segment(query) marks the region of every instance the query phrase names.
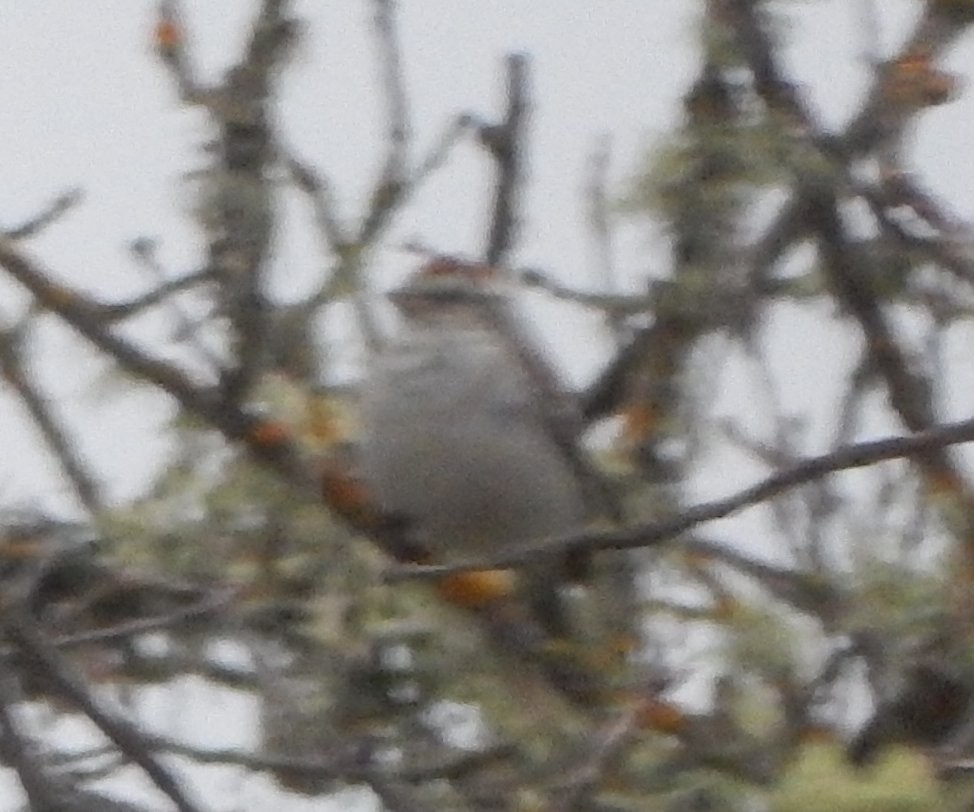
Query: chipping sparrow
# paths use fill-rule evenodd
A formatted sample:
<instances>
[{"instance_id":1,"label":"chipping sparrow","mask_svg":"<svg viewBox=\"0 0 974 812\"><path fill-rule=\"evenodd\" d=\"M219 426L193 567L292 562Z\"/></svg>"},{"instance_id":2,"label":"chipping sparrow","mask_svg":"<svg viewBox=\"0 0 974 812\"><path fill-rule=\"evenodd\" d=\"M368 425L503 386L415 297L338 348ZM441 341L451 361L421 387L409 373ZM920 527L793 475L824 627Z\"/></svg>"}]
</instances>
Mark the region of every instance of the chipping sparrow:
<instances>
[{"instance_id":1,"label":"chipping sparrow","mask_svg":"<svg viewBox=\"0 0 974 812\"><path fill-rule=\"evenodd\" d=\"M497 269L446 259L431 260L390 296L401 317L401 330L374 360L361 398L364 424L361 468L381 511L403 520L410 535L438 561L488 559L527 543L582 529L591 513L584 463L576 446L580 425L551 368L523 335ZM567 634L558 586L563 576L541 562L527 570L522 589L538 619L552 633Z\"/></svg>"}]
</instances>

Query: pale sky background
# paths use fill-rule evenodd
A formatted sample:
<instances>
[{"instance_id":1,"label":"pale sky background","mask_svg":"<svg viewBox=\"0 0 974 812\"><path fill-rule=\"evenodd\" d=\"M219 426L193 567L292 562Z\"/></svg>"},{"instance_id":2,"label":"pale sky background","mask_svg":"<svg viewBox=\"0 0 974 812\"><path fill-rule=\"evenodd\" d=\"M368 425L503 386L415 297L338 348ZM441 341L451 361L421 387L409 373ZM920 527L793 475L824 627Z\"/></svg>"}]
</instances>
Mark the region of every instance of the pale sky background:
<instances>
[{"instance_id":1,"label":"pale sky background","mask_svg":"<svg viewBox=\"0 0 974 812\"><path fill-rule=\"evenodd\" d=\"M198 148L207 136L199 113L179 106L171 83L148 47L155 3L147 0L0 0L0 134L0 226L18 225L68 187L82 186L86 203L26 246L67 281L107 299L137 294L145 283L126 254L125 243L144 234L159 239L159 256L175 276L197 267L199 245L187 218L181 175L203 164ZM679 100L697 71L696 4L685 0L401 0L400 21L415 143L421 154L452 115L465 109L488 115L502 108L502 55L516 49L532 55L533 97L529 176L518 264L538 264L568 283L585 288L592 280L583 190L586 162L597 137L608 132L614 143L613 181L620 189L656 136L679 120ZM344 216L355 217L382 160L382 115L366 0L296 1L293 10L308 23L306 40L282 78L281 133L297 154L330 175ZM98 395L91 384L105 369L72 333L49 329L43 332L46 358L35 370L78 434L84 451L116 500L140 493L166 448L157 427L168 411L153 393L144 389L119 397ZM788 64L828 124L837 126L850 114L868 81L859 22L861 3L849 0L789 3ZM834 326L828 305L781 312L766 333L786 406L826 426L852 347L850 329ZM412 203L387 242L414 237L445 251L475 253L483 246L488 162L476 148L465 145ZM972 219L974 103L970 95L925 113L916 131L916 163L926 184L966 220ZM0 389L0 509L32 505L69 509L70 495L13 398ZM238 54L256 3L246 0L185 0L192 49L203 76L214 77ZM222 745L247 733L226 727L240 698L225 692L201 700L199 690L186 687L163 693L154 688L143 709L153 723L190 736L191 728L219 730ZM561 359L579 382L592 374L608 346L596 318L559 305L540 304L538 327L561 348ZM289 217L279 242L277 294L298 296L320 262L302 199L285 191ZM648 242L646 229L629 226L620 231L616 263L630 285L637 288L649 270L665 270L666 252ZM260 810L271 804L262 779L207 771L213 809ZM718 351L714 382L718 413L739 414L754 380L746 367ZM717 461L698 485L700 497L724 494L763 473L732 455ZM910 0L880 0L884 54L897 44L921 4ZM974 376L969 331L956 333L949 352L961 393ZM959 73L974 62L970 38L945 63ZM4 282L0 316L8 319L25 299ZM393 256L382 265L390 275L407 271L414 261ZM15 808L15 790L0 782L0 812ZM968 416L966 400L951 398L950 416Z\"/></svg>"}]
</instances>

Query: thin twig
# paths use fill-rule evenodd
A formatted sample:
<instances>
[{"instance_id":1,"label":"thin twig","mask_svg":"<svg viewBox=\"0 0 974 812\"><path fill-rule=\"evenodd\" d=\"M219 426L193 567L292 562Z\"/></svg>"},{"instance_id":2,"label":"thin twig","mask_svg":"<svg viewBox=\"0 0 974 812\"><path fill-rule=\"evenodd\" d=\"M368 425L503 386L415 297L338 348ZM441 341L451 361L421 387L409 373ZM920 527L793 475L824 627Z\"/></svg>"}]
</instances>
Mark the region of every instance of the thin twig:
<instances>
[{"instance_id":1,"label":"thin twig","mask_svg":"<svg viewBox=\"0 0 974 812\"><path fill-rule=\"evenodd\" d=\"M348 246L349 238L340 222L337 212L337 203L332 196L331 185L316 169L290 152L283 152L281 156L284 164L287 168L295 185L311 200L316 225L328 250L341 255Z\"/></svg>"},{"instance_id":2,"label":"thin twig","mask_svg":"<svg viewBox=\"0 0 974 812\"><path fill-rule=\"evenodd\" d=\"M239 587L230 586L210 592L197 601L185 607L156 616L127 621L108 627L54 637L50 643L61 650L90 644L116 641L161 630L170 630L188 622L208 617L229 605L242 592Z\"/></svg>"},{"instance_id":3,"label":"thin twig","mask_svg":"<svg viewBox=\"0 0 974 812\"><path fill-rule=\"evenodd\" d=\"M611 137L603 134L599 139L590 157L587 188L589 223L596 268L599 275L599 289L608 296L617 296L620 292L614 258L612 235L609 218L610 206L607 186L611 155ZM606 314L609 328L615 340L617 348L621 346L624 335L623 326L618 312L609 310Z\"/></svg>"},{"instance_id":4,"label":"thin twig","mask_svg":"<svg viewBox=\"0 0 974 812\"><path fill-rule=\"evenodd\" d=\"M389 144L387 177L403 176L405 170L410 129L408 112L409 108L405 87L403 61L394 14L395 6L394 0L375 0L375 29L379 44L378 49L381 63L382 81L387 109L387 136Z\"/></svg>"},{"instance_id":5,"label":"thin twig","mask_svg":"<svg viewBox=\"0 0 974 812\"><path fill-rule=\"evenodd\" d=\"M157 54L169 71L176 85L180 99L187 104L205 104L206 94L202 87L197 83L186 45L187 37L181 5L177 0L160 0L157 7L157 17L155 35L155 44Z\"/></svg>"},{"instance_id":6,"label":"thin twig","mask_svg":"<svg viewBox=\"0 0 974 812\"><path fill-rule=\"evenodd\" d=\"M199 807L192 802L170 772L160 764L150 751L145 739L135 726L109 712L91 693L80 676L44 637L34 621L18 610L8 607L3 617L3 631L34 670L65 698L74 704L132 761L139 766L159 789L170 799L181 812L200 812Z\"/></svg>"},{"instance_id":7,"label":"thin twig","mask_svg":"<svg viewBox=\"0 0 974 812\"><path fill-rule=\"evenodd\" d=\"M387 574L387 580L394 581L414 578L435 579L451 573L520 566L576 550L619 550L654 546L674 538L697 525L723 518L749 506L755 505L795 487L809 483L832 473L873 465L884 461L932 454L954 444L974 442L974 417L967 420L946 424L909 436L893 437L846 446L824 455L806 458L730 496L690 507L673 517L657 522L640 523L615 531L578 533L545 540L488 560L469 561L446 565L413 565L397 567Z\"/></svg>"},{"instance_id":8,"label":"thin twig","mask_svg":"<svg viewBox=\"0 0 974 812\"><path fill-rule=\"evenodd\" d=\"M409 185L414 189L425 181L430 175L443 166L453 148L459 143L461 139L471 131L474 125L474 119L470 114L464 113L458 115L451 120L443 130L439 138L435 140L424 157L419 162L413 171Z\"/></svg>"},{"instance_id":9,"label":"thin twig","mask_svg":"<svg viewBox=\"0 0 974 812\"><path fill-rule=\"evenodd\" d=\"M652 312L656 299L651 295L639 294L631 295L608 291L596 293L575 289L564 285L542 270L534 267L519 268L512 269L512 275L527 286L543 290L555 299L579 305L603 312L610 322L617 322L623 317Z\"/></svg>"},{"instance_id":10,"label":"thin twig","mask_svg":"<svg viewBox=\"0 0 974 812\"><path fill-rule=\"evenodd\" d=\"M23 252L17 251L11 241L0 238L0 267L32 293L38 304L58 314L61 319L116 362L121 368L138 378L154 384L176 400L184 410L205 420L223 433L229 440L243 441L254 457L281 473L287 480L306 492L317 494L311 470L301 459L295 446L285 438L276 438L274 443L262 442L258 429L262 423L259 417L237 408L231 408L214 388L195 384L182 369L161 359L150 356L130 342L120 337L97 317L98 307L77 291L54 282L49 274Z\"/></svg>"},{"instance_id":11,"label":"thin twig","mask_svg":"<svg viewBox=\"0 0 974 812\"><path fill-rule=\"evenodd\" d=\"M618 713L598 730L589 735L590 743L582 763L574 766L570 778L557 790L555 799L548 806L548 812L569 812L573 810L586 808L585 803L603 780L607 772L633 738L638 729L643 709L638 702Z\"/></svg>"},{"instance_id":12,"label":"thin twig","mask_svg":"<svg viewBox=\"0 0 974 812\"><path fill-rule=\"evenodd\" d=\"M78 499L92 517L100 516L103 506L99 484L88 469L64 428L51 409L47 399L42 395L28 374L22 358L22 327L0 330L0 373L17 394L53 455L58 461L74 489Z\"/></svg>"},{"instance_id":13,"label":"thin twig","mask_svg":"<svg viewBox=\"0 0 974 812\"><path fill-rule=\"evenodd\" d=\"M386 102L387 130L386 158L371 197L369 210L362 222L357 240L360 246L373 245L400 206L408 187L407 154L409 143L408 107L405 90L401 53L392 0L374 0L375 6L374 27L381 73L381 82Z\"/></svg>"},{"instance_id":14,"label":"thin twig","mask_svg":"<svg viewBox=\"0 0 974 812\"><path fill-rule=\"evenodd\" d=\"M21 729L15 714L15 707L21 699L14 676L0 658L0 753L5 764L12 766L16 770L32 810L59 810L66 800L45 770L35 751L36 746Z\"/></svg>"},{"instance_id":15,"label":"thin twig","mask_svg":"<svg viewBox=\"0 0 974 812\"><path fill-rule=\"evenodd\" d=\"M528 82L528 55L515 53L507 56L505 64L507 73L506 96L507 109L501 122L497 125L480 127L481 140L494 160L495 168L494 193L485 256L487 265L497 266L503 264L515 241L519 214L519 195L523 182L526 128L530 108Z\"/></svg>"},{"instance_id":16,"label":"thin twig","mask_svg":"<svg viewBox=\"0 0 974 812\"><path fill-rule=\"evenodd\" d=\"M83 191L78 187L66 190L57 197L44 209L32 218L18 226L0 230L9 239L18 240L32 237L59 219L76 206L83 200Z\"/></svg>"}]
</instances>

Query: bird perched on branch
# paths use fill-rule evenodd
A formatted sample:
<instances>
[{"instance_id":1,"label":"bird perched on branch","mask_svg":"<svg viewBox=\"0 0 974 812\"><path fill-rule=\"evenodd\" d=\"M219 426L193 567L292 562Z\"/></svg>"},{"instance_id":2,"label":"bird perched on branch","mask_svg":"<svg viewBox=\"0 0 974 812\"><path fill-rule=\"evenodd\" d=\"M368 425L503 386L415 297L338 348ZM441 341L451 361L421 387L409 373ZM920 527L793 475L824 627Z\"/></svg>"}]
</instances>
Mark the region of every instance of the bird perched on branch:
<instances>
[{"instance_id":1,"label":"bird perched on branch","mask_svg":"<svg viewBox=\"0 0 974 812\"><path fill-rule=\"evenodd\" d=\"M581 420L551 366L530 340L508 294L501 270L442 257L427 262L390 296L400 315L401 329L374 360L363 392L362 409L365 430L362 451L363 474L382 511L401 520L409 533L435 561L489 560L520 549L526 544L581 531L595 514L612 514L611 498L578 449ZM520 570L518 590L548 633L561 637L571 636L570 621L566 619L563 584L584 569L584 556L562 556L554 560L533 560Z\"/></svg>"}]
</instances>

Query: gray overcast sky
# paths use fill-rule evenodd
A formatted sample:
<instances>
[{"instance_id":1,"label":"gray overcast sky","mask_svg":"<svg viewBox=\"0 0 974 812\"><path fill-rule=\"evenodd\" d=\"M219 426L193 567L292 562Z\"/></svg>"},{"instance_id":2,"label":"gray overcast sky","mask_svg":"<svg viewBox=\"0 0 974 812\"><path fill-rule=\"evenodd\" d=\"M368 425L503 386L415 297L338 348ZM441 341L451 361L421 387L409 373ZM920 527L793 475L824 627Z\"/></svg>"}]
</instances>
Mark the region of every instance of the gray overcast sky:
<instances>
[{"instance_id":1,"label":"gray overcast sky","mask_svg":"<svg viewBox=\"0 0 974 812\"><path fill-rule=\"evenodd\" d=\"M31 244L66 280L107 297L133 294L144 283L124 252L125 241L143 234L161 239L161 257L175 274L194 267L199 249L184 215L188 197L180 175L202 164L197 149L206 136L199 113L178 106L170 82L147 47L155 2L122 0L6 2L0 2L0 53L4 54L4 78L0 86L4 149L1 156L0 223L16 223L68 186L79 185L86 191L86 204ZM600 133L612 134L615 154L613 179L622 182L652 139L677 119L679 98L696 68L692 27L697 4L681 0L546 0L484 3L473 0L403 0L399 14L417 145L428 146L450 116L463 109L490 113L501 101L500 59L505 52L522 49L532 55L535 106L520 261L541 264L580 286L590 280L582 187L586 159ZM308 22L308 36L283 80L282 132L298 153L330 174L345 216L357 215L381 159L381 117L367 1L295 2L295 11ZM85 406L86 448L117 496L130 495L145 483L146 460L162 450L158 437L145 438L144 425L160 418L160 409L149 393L94 402L88 383L99 368L74 337L57 332L44 345L58 361L40 369L53 394ZM830 121L839 122L852 108L866 82L855 2L824 0L794 5L789 54L795 71ZM476 252L482 243L487 164L476 149L467 146L427 187L401 219L391 241L415 236L442 250ZM185 2L194 51L205 75L216 76L239 50L254 3L241 0L191 0ZM963 209L970 174L936 157L969 154L969 128L942 123L970 111L964 100L925 115L921 136L929 178ZM7 504L35 497L50 501L52 467L37 455L35 438L1 397L0 439L18 464L16 477L0 469L0 493ZM280 241L279 261L297 290L315 269L315 244L302 225L308 216L290 197L291 226ZM620 240L619 267L635 282L666 257L629 229ZM883 0L886 46L894 45L917 5L907 0ZM592 320L581 317L578 330L558 340L593 363L600 354L575 345L604 346Z\"/></svg>"},{"instance_id":2,"label":"gray overcast sky","mask_svg":"<svg viewBox=\"0 0 974 812\"><path fill-rule=\"evenodd\" d=\"M194 268L200 251L185 213L189 197L181 175L203 164L198 148L207 135L199 112L181 107L148 45L155 4L148 0L30 1L0 0L0 45L5 71L0 87L4 149L0 157L0 223L17 223L70 185L84 188L87 202L30 244L66 280L106 297L132 295L145 283L124 252L127 240L144 234L160 239L160 256L174 274ZM679 116L679 99L696 69L693 25L697 4L683 0L553 0L478 2L474 0L402 0L399 14L416 145L421 150L433 141L449 117L464 109L490 114L502 101L501 57L517 49L532 54L535 101L520 262L539 264L581 287L591 280L583 187L586 160L598 135L609 132L614 142L613 180L622 184L656 134L665 131ZM364 0L296 1L293 8L309 24L306 40L282 78L281 133L300 155L329 173L344 215L356 216L381 161L381 101L377 91L370 4ZM84 426L85 448L117 498L138 492L164 446L157 432L145 433L166 411L151 392L98 399L89 382L103 369L71 334L49 330L45 346L51 360L37 370L54 396L71 403L73 424ZM789 5L788 55L792 70L828 123L839 124L853 109L869 78L861 58L860 1L820 0ZM417 237L438 249L474 253L482 245L487 164L478 149L463 147L406 210L388 242ZM930 185L967 217L972 170L946 157L970 154L971 96L925 113L918 128L918 161ZM18 467L0 466L0 499L7 505L37 499L50 505L58 476L9 399L0 395L0 441ZM241 48L254 3L243 0L188 0L185 4L194 53L205 76L216 77ZM306 227L308 213L294 194L286 195L290 215L279 243L277 293L296 296L318 268L316 246ZM606 346L593 317L571 313L572 330L558 334L579 378L591 372ZM644 230L628 229L621 231L617 264L633 285L665 264L665 250L647 244ZM817 389L836 378L833 359L822 351L808 358L805 328L771 342L783 359L803 354L807 362L796 374ZM882 40L887 52L897 44L920 5L912 0L882 0ZM843 336L829 330L815 344L843 354ZM969 43L948 60L962 70L974 57ZM385 261L402 273L413 261L391 253ZM10 293L0 315L9 316L19 295ZM546 314L563 312L541 307L541 326L547 331Z\"/></svg>"},{"instance_id":3,"label":"gray overcast sky","mask_svg":"<svg viewBox=\"0 0 974 812\"><path fill-rule=\"evenodd\" d=\"M170 82L147 47L155 3L148 0L31 1L0 1L0 48L5 75L0 87L4 150L1 156L0 223L17 223L69 185L85 189L86 204L31 244L66 280L107 297L135 293L143 283L124 252L125 241L142 234L160 238L162 260L176 273L195 267L199 247L184 216L187 196L179 177L202 163L196 149L206 136L199 113L178 106ZM582 188L586 158L600 133L612 134L615 156L612 179L620 182L634 167L654 133L664 131L678 116L678 101L696 67L691 26L697 4L681 0L544 0L483 3L472 0L403 0L399 14L417 145L429 145L448 118L459 110L493 111L501 101L500 59L505 52L522 49L532 55L535 106L520 261L540 264L583 286L590 279ZM344 214L356 215L381 159L381 117L367 1L341 0L334 2L294 2L295 11L308 22L308 37L283 81L282 132L299 153L331 175ZM151 392L94 402L88 383L100 368L74 337L57 332L44 345L56 361L39 369L54 395L86 408L71 412L76 422L84 417L86 449L118 497L135 493L145 482L146 462L161 451L160 438L144 432L162 413ZM793 3L796 23L790 34L792 61L817 103L836 122L851 109L867 77L855 58L860 47L854 2ZM475 148L462 148L404 215L392 238L418 237L442 250L475 252L482 242L487 164ZM254 3L241 0L187 0L192 45L205 75L216 76L239 50ZM50 503L53 468L36 453L36 439L1 397L0 439L17 466L16 476L0 468L0 494L6 504L36 498ZM315 245L301 225L307 216L291 199L292 226L281 241L279 262L297 289L314 269ZM630 229L620 242L619 267L635 282L666 255L649 249ZM884 30L893 43L915 5L907 0L883 0ZM582 318L573 334L559 339L592 363L599 354L574 346L602 341L593 320ZM947 139L962 137L965 128L932 127L939 154L964 154ZM957 172L939 166L934 178L946 187L957 184ZM958 113L948 107L927 117Z\"/></svg>"},{"instance_id":4,"label":"gray overcast sky","mask_svg":"<svg viewBox=\"0 0 974 812\"><path fill-rule=\"evenodd\" d=\"M87 203L30 245L70 282L108 297L139 291L142 281L124 252L125 241L142 234L160 238L162 258L175 273L194 267L199 250L184 216L187 196L179 177L202 163L196 149L206 136L198 112L179 107L168 79L147 47L155 3L123 0L8 2L1 3L0 47L6 65L0 100L4 113L0 223L18 222L68 186L83 186ZM676 101L691 71L690 3L680 0L598 3L574 2L496 3L416 1L401 3L401 29L417 145L429 146L450 116L467 109L490 114L502 101L500 58L511 49L533 55L535 113L521 257L585 282L586 243L581 189L586 158L598 134L612 132L617 144L616 178L624 177L643 148L646 133L665 128L675 115ZM381 160L381 115L367 1L295 2L295 11L308 22L308 37L283 81L282 133L301 155L330 174L345 216L356 216ZM417 236L442 250L476 252L482 241L487 163L474 147L466 147L421 195L402 219L394 239ZM85 410L86 450L106 474L115 495L130 494L144 483L145 461L162 448L143 428L161 414L150 394L132 399L109 399ZM194 50L205 75L216 77L242 44L253 3L237 0L185 2ZM0 434L10 458L20 460L15 478L0 469L0 492L7 503L37 496L49 502L52 467L38 458L35 439L2 399ZM99 368L73 337L58 333L45 346L59 361L40 370L55 395L91 406L90 379ZM316 256L314 243L300 227L308 214L294 205L296 227L279 244L291 279L306 279Z\"/></svg>"},{"instance_id":5,"label":"gray overcast sky","mask_svg":"<svg viewBox=\"0 0 974 812\"><path fill-rule=\"evenodd\" d=\"M19 223L70 185L84 188L87 202L28 246L68 281L107 298L136 293L143 283L123 248L136 235L160 239L160 256L175 274L195 267L199 246L184 215L186 195L179 177L203 163L197 149L206 136L199 113L179 107L171 84L147 46L156 3L148 0L0 0L1 225ZM693 25L697 4L681 0L400 0L401 31L416 144L427 147L449 117L464 109L490 114L501 104L501 56L520 49L532 55L535 101L523 238L518 261L544 266L578 286L589 282L583 187L585 162L598 135L611 133L615 150L613 180L622 183L652 139L678 119L680 98L696 69ZM355 215L381 160L381 109L369 23L371 8L365 0L295 0L294 11L309 23L306 41L282 79L281 133L302 157L330 174L344 214ZM103 369L73 336L56 330L44 332L49 360L36 370L54 398L68 400L70 424L82 430L83 447L117 498L138 493L165 445L154 427L166 412L150 391L97 401L89 384ZM829 124L840 124L867 84L857 12L860 3L848 0L788 3L794 24L787 33L789 65ZM482 243L487 165L476 149L464 147L406 211L390 242L416 236L438 249L475 253ZM769 340L789 408L805 409L827 424L830 405L817 406L808 393L832 393L849 344L849 333L827 325L824 312L783 313ZM972 154L972 101L971 94L924 115L917 131L917 163L928 184L968 220L974 215L972 166L956 158ZM0 390L0 508L35 499L45 506L70 504L56 475L14 400ZM204 74L214 78L239 50L255 3L242 0L185 0L193 49ZM307 214L292 194L278 265L293 270L295 293L317 267L314 242L302 226ZM646 245L643 232L623 232L617 263L634 285L666 254ZM579 327L557 339L583 358L581 375L590 370L604 339L595 320L573 313ZM920 4L909 0L879 0L886 53L896 45ZM746 365L739 376L723 372L718 379L729 411L747 397ZM969 335L952 350L966 382L971 374ZM969 41L947 61L960 71L974 62L974 52ZM723 492L742 475L717 468L711 490ZM0 316L9 317L23 298L4 285ZM542 328L555 324L552 307L543 307Z\"/></svg>"}]
</instances>

